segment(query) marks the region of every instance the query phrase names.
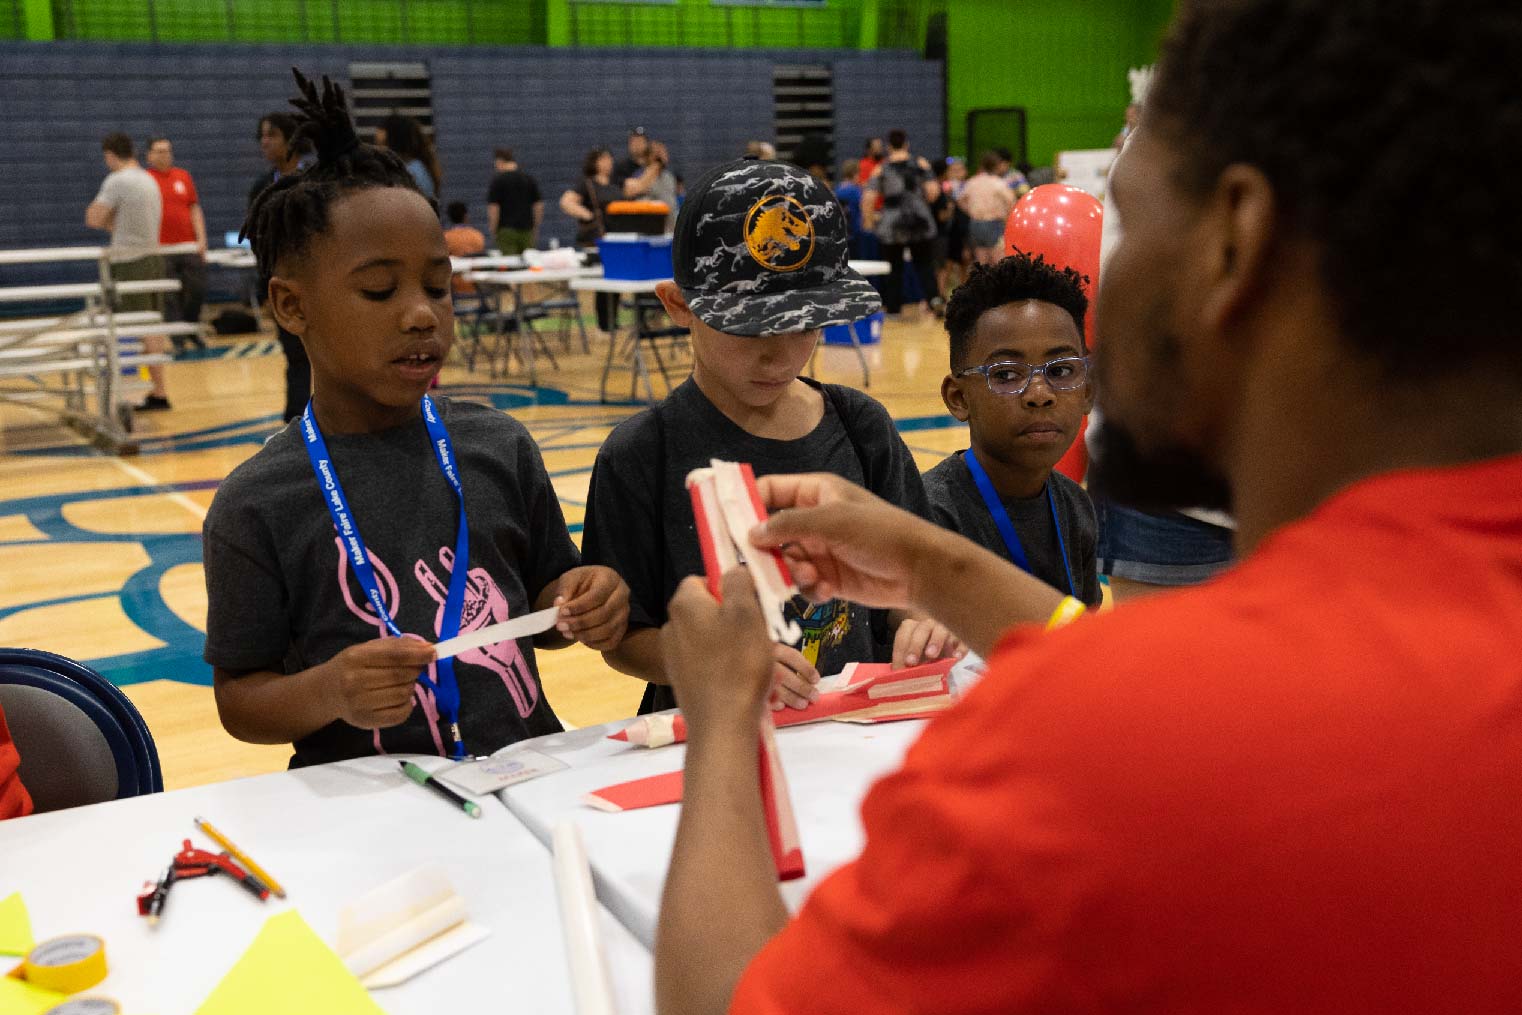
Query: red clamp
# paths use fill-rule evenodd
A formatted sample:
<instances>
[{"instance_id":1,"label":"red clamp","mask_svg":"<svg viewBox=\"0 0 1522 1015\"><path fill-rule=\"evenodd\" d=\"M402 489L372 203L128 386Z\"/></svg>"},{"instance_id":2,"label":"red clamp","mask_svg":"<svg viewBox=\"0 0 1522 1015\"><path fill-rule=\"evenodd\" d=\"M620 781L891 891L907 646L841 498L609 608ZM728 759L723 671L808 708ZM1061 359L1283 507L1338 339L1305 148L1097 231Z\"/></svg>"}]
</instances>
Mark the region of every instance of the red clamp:
<instances>
[{"instance_id":1,"label":"red clamp","mask_svg":"<svg viewBox=\"0 0 1522 1015\"><path fill-rule=\"evenodd\" d=\"M261 901L269 897L271 890L231 859L228 853L214 853L194 847L189 839L185 839L181 850L156 881L145 883L144 890L136 897L139 915L147 917L151 923L156 923L162 912L170 888L178 881L221 874L231 878Z\"/></svg>"}]
</instances>

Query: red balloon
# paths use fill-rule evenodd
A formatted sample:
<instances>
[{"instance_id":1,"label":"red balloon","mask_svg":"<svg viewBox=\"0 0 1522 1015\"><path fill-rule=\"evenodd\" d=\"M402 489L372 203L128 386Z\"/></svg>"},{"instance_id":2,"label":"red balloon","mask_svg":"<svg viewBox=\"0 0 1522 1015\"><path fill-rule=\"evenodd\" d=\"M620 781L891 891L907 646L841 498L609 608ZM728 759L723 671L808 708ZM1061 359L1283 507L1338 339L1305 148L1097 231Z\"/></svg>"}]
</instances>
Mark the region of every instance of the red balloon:
<instances>
[{"instance_id":1,"label":"red balloon","mask_svg":"<svg viewBox=\"0 0 1522 1015\"><path fill-rule=\"evenodd\" d=\"M1060 268L1071 267L1089 279L1084 292L1090 301L1085 321L1086 336L1092 348L1094 332L1094 307L1100 264L1103 206L1101 201L1083 190L1063 184L1047 184L1032 189L1016 203L1007 220L1005 232L1005 254L1022 253L1031 256L1042 255L1047 262ZM1082 433L1056 468L1071 478L1081 482L1087 463Z\"/></svg>"}]
</instances>

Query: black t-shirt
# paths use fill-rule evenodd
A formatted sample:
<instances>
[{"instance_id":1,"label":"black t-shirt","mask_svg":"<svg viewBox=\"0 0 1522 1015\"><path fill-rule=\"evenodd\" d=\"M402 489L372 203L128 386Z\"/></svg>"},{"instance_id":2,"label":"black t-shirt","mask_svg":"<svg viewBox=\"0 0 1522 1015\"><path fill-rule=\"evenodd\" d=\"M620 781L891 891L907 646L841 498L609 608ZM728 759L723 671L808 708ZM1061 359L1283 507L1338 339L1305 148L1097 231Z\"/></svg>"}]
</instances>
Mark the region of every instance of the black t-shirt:
<instances>
[{"instance_id":1,"label":"black t-shirt","mask_svg":"<svg viewBox=\"0 0 1522 1015\"><path fill-rule=\"evenodd\" d=\"M863 485L885 499L928 518L928 507L917 466L882 405L856 389L805 381L825 393L823 418L811 433L797 440L781 441L754 436L726 417L689 378L662 403L638 413L615 428L598 453L590 483L582 543L584 561L613 567L631 588L630 630L664 625L669 600L682 578L704 573L686 475L716 459L750 463L756 475L828 471ZM883 613L840 601L814 607L798 599L802 612L794 613L805 632L800 649L824 675L838 672L846 663L884 659L892 644ZM675 706L670 687L651 684L640 707L643 713Z\"/></svg>"},{"instance_id":2,"label":"black t-shirt","mask_svg":"<svg viewBox=\"0 0 1522 1015\"><path fill-rule=\"evenodd\" d=\"M496 174L490 182L487 198L488 203L499 205L499 228L518 230L530 230L534 228L533 206L542 200L538 185L534 178L519 168Z\"/></svg>"},{"instance_id":3,"label":"black t-shirt","mask_svg":"<svg viewBox=\"0 0 1522 1015\"><path fill-rule=\"evenodd\" d=\"M293 674L327 661L346 647L378 637L384 631L349 568L306 452L298 418L222 482L204 524L203 542L208 608L205 661L235 671L268 668ZM545 587L580 562L536 445L522 424L493 409L433 396L460 465L470 534L469 579L461 627L465 632L526 614ZM325 435L334 466L375 567L377 582L400 630L435 641L453 568L458 506L420 420L367 435ZM540 686L531 638L463 653L455 659L464 742L472 754L488 754L512 742L562 730ZM438 753L449 748L448 731L431 719L432 695L419 685L419 704L403 724L377 733L336 721L296 743L292 767L383 753Z\"/></svg>"},{"instance_id":4,"label":"black t-shirt","mask_svg":"<svg viewBox=\"0 0 1522 1015\"><path fill-rule=\"evenodd\" d=\"M923 476L933 520L1007 559L1011 557L960 451L951 455ZM1061 526L1076 597L1091 607L1101 602L1096 555L1097 526L1094 508L1085 490L1063 474L1053 471L1048 481ZM1002 498L1034 576L1065 593L1070 591L1045 488L1034 498Z\"/></svg>"}]
</instances>

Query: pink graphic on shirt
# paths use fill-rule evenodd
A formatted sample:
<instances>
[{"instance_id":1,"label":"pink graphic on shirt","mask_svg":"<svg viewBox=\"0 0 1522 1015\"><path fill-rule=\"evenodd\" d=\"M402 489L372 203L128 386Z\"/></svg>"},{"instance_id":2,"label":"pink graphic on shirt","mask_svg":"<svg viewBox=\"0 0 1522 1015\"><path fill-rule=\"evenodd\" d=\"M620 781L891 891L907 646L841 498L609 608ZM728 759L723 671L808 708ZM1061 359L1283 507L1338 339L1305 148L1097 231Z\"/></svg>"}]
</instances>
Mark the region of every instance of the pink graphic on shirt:
<instances>
[{"instance_id":1,"label":"pink graphic on shirt","mask_svg":"<svg viewBox=\"0 0 1522 1015\"><path fill-rule=\"evenodd\" d=\"M349 579L350 570L347 549L342 539L335 535L339 563L337 581L347 608L354 616L377 628L379 638L391 636L385 624L367 598L355 599ZM366 548L366 553L376 577L377 587L387 610L394 617L400 608L401 600L400 588L392 573L382 560ZM435 696L420 680L413 687L414 697L426 716L435 746L440 756L445 754L438 721L439 717ZM387 753L382 746L380 729L372 729L372 736L376 754L383 755ZM435 664L429 664L429 678L436 681Z\"/></svg>"},{"instance_id":2,"label":"pink graphic on shirt","mask_svg":"<svg viewBox=\"0 0 1522 1015\"><path fill-rule=\"evenodd\" d=\"M496 672L512 697L520 717L527 718L538 704L539 688L529 670L516 640L462 652L457 659ZM467 633L510 619L509 604L493 579L483 568L470 568L468 572L459 633ZM448 578L453 575L454 558L452 548L440 547L438 557L446 572L444 580L436 575L425 560L418 560L414 568L415 577L438 604L434 624L436 635L440 631L448 589Z\"/></svg>"}]
</instances>

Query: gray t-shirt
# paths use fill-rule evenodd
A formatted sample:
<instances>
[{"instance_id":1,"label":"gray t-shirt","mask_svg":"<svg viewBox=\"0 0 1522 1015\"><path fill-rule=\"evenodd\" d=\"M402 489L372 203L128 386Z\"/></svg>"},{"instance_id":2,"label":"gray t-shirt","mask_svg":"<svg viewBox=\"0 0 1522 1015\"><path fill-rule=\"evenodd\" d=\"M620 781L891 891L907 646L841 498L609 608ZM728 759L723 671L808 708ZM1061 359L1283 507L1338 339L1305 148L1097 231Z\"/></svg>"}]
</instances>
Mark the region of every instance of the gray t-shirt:
<instances>
[{"instance_id":1,"label":"gray t-shirt","mask_svg":"<svg viewBox=\"0 0 1522 1015\"><path fill-rule=\"evenodd\" d=\"M924 482L934 521L1007 559L1011 557L963 458L963 452L955 452L924 475ZM1082 486L1054 470L1048 480L1067 553L1075 596L1089 606L1097 606L1101 600L1096 557L1097 526L1094 508ZM1064 593L1069 592L1067 570L1064 566L1046 490L1031 498L1001 498L1025 553L1033 575Z\"/></svg>"},{"instance_id":2,"label":"gray t-shirt","mask_svg":"<svg viewBox=\"0 0 1522 1015\"><path fill-rule=\"evenodd\" d=\"M620 423L599 449L590 484L582 541L585 562L609 566L619 573L630 587L630 630L665 624L668 602L682 578L703 574L703 562L685 476L714 458L749 463L758 477L773 473L830 472L863 485L885 499L922 516L929 516L918 468L883 405L856 389L804 380L824 393L824 414L814 430L798 440L775 440L752 435L726 417L689 378L664 401ZM813 607L799 598L799 609L790 611L805 632L801 650L825 676L839 671L846 663L882 659L891 642L882 613L839 600ZM675 706L670 687L651 684L640 707L643 713Z\"/></svg>"},{"instance_id":3,"label":"gray t-shirt","mask_svg":"<svg viewBox=\"0 0 1522 1015\"><path fill-rule=\"evenodd\" d=\"M157 183L149 173L139 166L133 165L109 173L93 201L111 208L115 214L111 231L110 248L123 251L123 260L144 256L159 244L162 209L162 197Z\"/></svg>"},{"instance_id":4,"label":"gray t-shirt","mask_svg":"<svg viewBox=\"0 0 1522 1015\"><path fill-rule=\"evenodd\" d=\"M306 452L297 419L227 477L216 494L203 530L208 612L205 660L221 669L298 672L326 661L347 647L380 636L384 630L348 566ZM544 588L580 561L537 447L522 424L490 408L434 396L460 465L470 534L469 579L461 628L465 632L526 614ZM435 641L453 567L458 505L419 421L367 435L325 435L331 457L375 569L381 592L400 630ZM485 754L522 739L562 730L542 692L531 639L466 652L455 659L465 746L472 754ZM296 743L292 767L381 753L438 753L449 748L448 732L432 716L432 695L418 685L418 705L403 725L377 732L335 722Z\"/></svg>"}]
</instances>

